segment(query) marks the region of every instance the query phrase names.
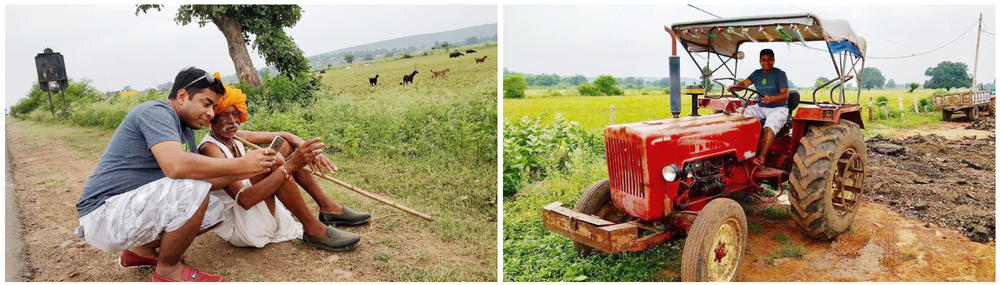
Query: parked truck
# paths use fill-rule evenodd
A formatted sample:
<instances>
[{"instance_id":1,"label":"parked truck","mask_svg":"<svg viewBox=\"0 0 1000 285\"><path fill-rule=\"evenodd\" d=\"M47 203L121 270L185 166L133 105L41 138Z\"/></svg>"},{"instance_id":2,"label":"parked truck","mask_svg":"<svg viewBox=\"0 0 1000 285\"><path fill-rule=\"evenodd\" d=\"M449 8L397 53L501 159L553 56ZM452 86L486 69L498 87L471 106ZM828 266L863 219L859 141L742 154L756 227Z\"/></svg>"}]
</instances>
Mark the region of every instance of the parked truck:
<instances>
[{"instance_id":1,"label":"parked truck","mask_svg":"<svg viewBox=\"0 0 1000 285\"><path fill-rule=\"evenodd\" d=\"M971 121L979 120L982 113L986 113L991 116L995 113L995 95L988 90L983 90L971 91L971 90L946 94L934 95L934 106L942 111L942 120L949 121L953 114L964 114Z\"/></svg>"}]
</instances>

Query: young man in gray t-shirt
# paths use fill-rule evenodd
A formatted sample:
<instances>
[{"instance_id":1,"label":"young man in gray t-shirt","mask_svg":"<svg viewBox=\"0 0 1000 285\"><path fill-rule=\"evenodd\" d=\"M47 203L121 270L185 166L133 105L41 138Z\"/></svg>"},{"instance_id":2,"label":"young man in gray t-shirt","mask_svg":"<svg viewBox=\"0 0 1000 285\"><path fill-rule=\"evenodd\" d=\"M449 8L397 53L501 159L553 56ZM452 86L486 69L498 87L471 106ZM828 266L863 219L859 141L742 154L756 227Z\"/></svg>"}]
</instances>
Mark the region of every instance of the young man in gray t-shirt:
<instances>
[{"instance_id":1,"label":"young man in gray t-shirt","mask_svg":"<svg viewBox=\"0 0 1000 285\"><path fill-rule=\"evenodd\" d=\"M765 120L765 124L761 134L758 152L753 162L761 167L761 172L768 173L775 173L779 170L765 166L765 156L776 134L787 121L788 111L787 104L788 94L787 77L783 71L774 67L774 52L770 49L763 49L760 53L760 61L761 69L757 69L744 80L727 89L731 92L738 91L752 84L758 93L757 104L745 107L745 114L753 116L761 120Z\"/></svg>"},{"instance_id":2,"label":"young man in gray t-shirt","mask_svg":"<svg viewBox=\"0 0 1000 285\"><path fill-rule=\"evenodd\" d=\"M222 281L222 276L204 273L180 264L182 254L190 245L196 235L207 230L222 221L221 204L209 200L208 191L222 188L235 181L268 172L275 161L275 151L268 149L247 152L246 156L236 159L211 158L197 153L192 129L200 129L209 123L214 116L214 109L225 90L217 75L210 75L203 70L192 67L178 72L167 101L156 100L143 103L133 108L118 127L95 170L88 180L76 206L80 223L75 234L85 239L92 246L110 252L123 251L119 261L122 266L155 265L152 281Z\"/></svg>"}]
</instances>

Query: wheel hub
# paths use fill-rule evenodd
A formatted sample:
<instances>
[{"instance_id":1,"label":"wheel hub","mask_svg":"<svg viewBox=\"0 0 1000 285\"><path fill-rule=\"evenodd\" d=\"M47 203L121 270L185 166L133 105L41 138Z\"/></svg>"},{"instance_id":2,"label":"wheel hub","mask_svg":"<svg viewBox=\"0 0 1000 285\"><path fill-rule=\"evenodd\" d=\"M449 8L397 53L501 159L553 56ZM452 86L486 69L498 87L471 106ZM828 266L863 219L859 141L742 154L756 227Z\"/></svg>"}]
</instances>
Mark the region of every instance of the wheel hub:
<instances>
[{"instance_id":1,"label":"wheel hub","mask_svg":"<svg viewBox=\"0 0 1000 285\"><path fill-rule=\"evenodd\" d=\"M843 216L849 213L855 212L862 201L864 188L863 181L865 173L865 164L861 155L852 148L847 148L837 161L835 176L831 185L833 188L833 197L832 201L834 209L837 215Z\"/></svg>"},{"instance_id":2,"label":"wheel hub","mask_svg":"<svg viewBox=\"0 0 1000 285\"><path fill-rule=\"evenodd\" d=\"M710 281L729 281L736 274L736 270L740 261L740 256L742 237L739 230L740 228L739 223L735 218L730 218L721 225L712 243L712 248L709 252L708 276Z\"/></svg>"}]
</instances>

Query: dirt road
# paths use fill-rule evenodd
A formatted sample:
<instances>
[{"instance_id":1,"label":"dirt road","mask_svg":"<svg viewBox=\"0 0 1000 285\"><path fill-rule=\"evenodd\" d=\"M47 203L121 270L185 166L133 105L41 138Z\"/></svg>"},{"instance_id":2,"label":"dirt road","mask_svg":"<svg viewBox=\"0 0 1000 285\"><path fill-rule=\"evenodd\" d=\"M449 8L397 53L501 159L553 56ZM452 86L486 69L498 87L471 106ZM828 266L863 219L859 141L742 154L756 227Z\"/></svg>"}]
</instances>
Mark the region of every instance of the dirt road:
<instances>
[{"instance_id":1,"label":"dirt road","mask_svg":"<svg viewBox=\"0 0 1000 285\"><path fill-rule=\"evenodd\" d=\"M223 274L230 281L382 281L430 279L479 280L495 274L495 253L470 253L432 233L417 220L384 207L365 205L366 209L373 209L375 218L370 225L345 229L362 235L363 240L356 250L344 253L335 253L308 248L298 240L269 245L261 249L235 248L211 232L196 238L186 254L187 264L208 272ZM104 133L95 137L80 136L73 142L35 130L34 126L7 121L6 130L8 140L15 143L6 144L13 158L17 206L21 215L23 238L28 264L34 271L27 281L150 281L151 269L119 268L117 254L104 252L89 246L71 235L78 224L75 205L85 181L96 165L104 144L83 144L81 140L102 139L108 141ZM307 198L307 202L315 212L316 206ZM390 224L405 226L386 226Z\"/></svg>"}]
</instances>

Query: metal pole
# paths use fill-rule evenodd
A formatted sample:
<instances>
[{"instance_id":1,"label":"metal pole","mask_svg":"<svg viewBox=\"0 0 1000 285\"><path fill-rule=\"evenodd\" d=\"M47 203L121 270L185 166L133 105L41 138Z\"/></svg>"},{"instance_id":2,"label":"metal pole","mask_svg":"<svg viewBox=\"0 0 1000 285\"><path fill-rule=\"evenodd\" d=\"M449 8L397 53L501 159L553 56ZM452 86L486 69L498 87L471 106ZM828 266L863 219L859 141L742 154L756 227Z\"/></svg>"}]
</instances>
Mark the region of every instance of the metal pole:
<instances>
[{"instance_id":1,"label":"metal pole","mask_svg":"<svg viewBox=\"0 0 1000 285\"><path fill-rule=\"evenodd\" d=\"M50 113L51 113L53 117L55 117L54 108L54 104L53 106L51 95L51 91L46 91L48 95L48 100L50 104Z\"/></svg>"},{"instance_id":2,"label":"metal pole","mask_svg":"<svg viewBox=\"0 0 1000 285\"><path fill-rule=\"evenodd\" d=\"M980 42L981 31L982 21L982 15L981 13L979 14L978 25L977 39L976 48L974 66L973 71L972 84L971 88L976 91L976 82L978 62L978 53Z\"/></svg>"}]
</instances>

